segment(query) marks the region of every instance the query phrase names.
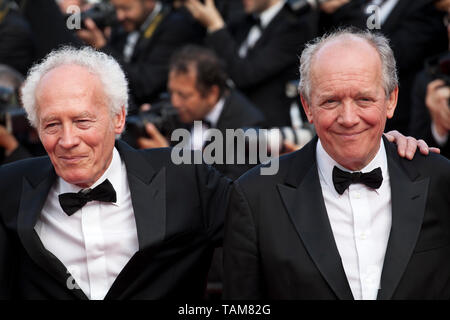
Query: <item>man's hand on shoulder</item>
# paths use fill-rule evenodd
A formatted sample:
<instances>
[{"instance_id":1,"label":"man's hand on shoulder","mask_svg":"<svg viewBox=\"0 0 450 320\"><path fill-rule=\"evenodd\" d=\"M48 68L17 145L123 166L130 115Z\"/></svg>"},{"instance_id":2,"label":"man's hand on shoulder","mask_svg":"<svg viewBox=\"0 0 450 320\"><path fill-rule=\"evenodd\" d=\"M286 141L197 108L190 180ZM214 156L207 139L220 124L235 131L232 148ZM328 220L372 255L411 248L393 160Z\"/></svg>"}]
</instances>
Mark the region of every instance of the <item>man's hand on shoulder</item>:
<instances>
[{"instance_id":1,"label":"man's hand on shoulder","mask_svg":"<svg viewBox=\"0 0 450 320\"><path fill-rule=\"evenodd\" d=\"M410 160L411 160L419 147L420 153L427 156L429 152L440 153L440 149L433 147L429 147L425 141L421 139L418 140L413 137L409 136L407 137L402 134L396 130L392 130L384 134L387 139L391 142L393 142L397 145L397 149L398 153L401 157L405 157Z\"/></svg>"}]
</instances>

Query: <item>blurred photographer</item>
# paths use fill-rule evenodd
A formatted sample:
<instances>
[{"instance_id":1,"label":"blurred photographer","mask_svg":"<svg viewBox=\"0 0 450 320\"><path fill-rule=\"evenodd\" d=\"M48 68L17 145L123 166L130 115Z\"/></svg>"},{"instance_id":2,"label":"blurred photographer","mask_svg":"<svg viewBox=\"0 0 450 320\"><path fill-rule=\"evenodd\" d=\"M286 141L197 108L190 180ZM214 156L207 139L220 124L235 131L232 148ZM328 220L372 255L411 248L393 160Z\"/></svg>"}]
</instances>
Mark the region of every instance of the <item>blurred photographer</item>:
<instances>
[{"instance_id":1,"label":"blurred photographer","mask_svg":"<svg viewBox=\"0 0 450 320\"><path fill-rule=\"evenodd\" d=\"M85 28L78 31L78 35L84 42L113 56L120 62L125 71L130 83L130 93L136 105L155 101L165 89L168 69L168 60L172 52L182 45L187 43L200 41L202 34L200 28L184 9L175 10L171 5L165 2L154 0L111 0L118 23L111 26L111 34L108 38L92 19L87 18L84 22Z\"/></svg>"},{"instance_id":2,"label":"blurred photographer","mask_svg":"<svg viewBox=\"0 0 450 320\"><path fill-rule=\"evenodd\" d=\"M33 61L35 53L35 46L31 28L19 11L16 3L11 0L0 0L0 64L5 64L13 68L18 71L24 76L31 65Z\"/></svg>"},{"instance_id":3,"label":"blurred photographer","mask_svg":"<svg viewBox=\"0 0 450 320\"><path fill-rule=\"evenodd\" d=\"M14 136L10 118L11 120L11 112L17 111L19 103L17 97L17 91L23 81L23 78L20 73L8 66L0 64L0 165L29 157L32 156L27 149L19 143L18 139Z\"/></svg>"},{"instance_id":4,"label":"blurred photographer","mask_svg":"<svg viewBox=\"0 0 450 320\"><path fill-rule=\"evenodd\" d=\"M450 50L437 56L431 58L426 61L425 70L419 73L416 79L412 93L412 104L410 128L411 135L424 140L429 144L438 146L441 150L441 154L450 159L450 145L449 141L450 121L450 109L449 105L450 95ZM449 38L450 40L450 34L449 15L443 20L446 25ZM437 5L443 6L445 1L438 1ZM450 6L450 2L445 3Z\"/></svg>"},{"instance_id":5,"label":"blurred photographer","mask_svg":"<svg viewBox=\"0 0 450 320\"><path fill-rule=\"evenodd\" d=\"M168 87L171 103L177 112L179 121L191 128L191 149L200 150L209 142L206 133L206 129L213 128L219 129L225 138L225 129L233 129L255 127L262 127L264 123L264 116L252 103L236 90L227 85L227 76L219 59L211 50L198 46L188 45L174 54L170 61ZM170 142L162 135L154 125L149 122L146 126L147 137L138 137L138 144L140 148L166 147ZM235 179L250 168L250 164L236 165L215 164L215 167L230 178ZM202 121L202 126L192 126L195 121Z\"/></svg>"},{"instance_id":6,"label":"blurred photographer","mask_svg":"<svg viewBox=\"0 0 450 320\"><path fill-rule=\"evenodd\" d=\"M297 55L301 52L303 44L314 37L312 21L309 14L298 14L285 0L254 0L242 1L245 14L234 17L229 23L223 18L213 0L185 0L185 5L191 13L207 30L206 44L214 50L226 63L226 70L238 89L242 91L255 105L261 109L267 120L268 126L291 126L291 121L289 111L292 100L286 96L285 91L286 84L298 78L296 72L298 61Z\"/></svg>"}]
</instances>

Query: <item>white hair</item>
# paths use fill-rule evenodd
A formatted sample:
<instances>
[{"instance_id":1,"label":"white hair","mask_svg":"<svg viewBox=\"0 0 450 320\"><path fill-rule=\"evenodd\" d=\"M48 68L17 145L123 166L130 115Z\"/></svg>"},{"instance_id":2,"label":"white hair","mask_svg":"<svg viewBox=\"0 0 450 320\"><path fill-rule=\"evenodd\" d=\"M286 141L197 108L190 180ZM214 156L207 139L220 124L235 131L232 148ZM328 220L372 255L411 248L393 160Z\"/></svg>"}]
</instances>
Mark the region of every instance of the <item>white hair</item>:
<instances>
[{"instance_id":1,"label":"white hair","mask_svg":"<svg viewBox=\"0 0 450 320\"><path fill-rule=\"evenodd\" d=\"M22 102L30 122L34 127L38 127L38 119L36 101L36 90L42 77L50 71L60 66L69 65L77 65L85 68L94 75L98 76L103 86L103 89L107 99L107 104L110 109L111 115L117 114L121 112L123 106L127 112L128 108L128 84L124 73L117 61L109 55L95 50L89 47L79 49L67 46L53 51L46 56L41 63L35 64L30 70L21 91Z\"/></svg>"},{"instance_id":2,"label":"white hair","mask_svg":"<svg viewBox=\"0 0 450 320\"><path fill-rule=\"evenodd\" d=\"M311 63L314 56L325 44L334 40L341 38L355 37L366 41L376 49L380 57L382 66L382 82L386 96L388 97L398 85L398 78L396 66L396 63L393 52L389 44L389 40L385 37L379 34L373 33L369 31L363 31L352 28L345 28L326 34L313 40L307 44L300 57L300 80L298 89L301 95L305 97L306 101L310 102L311 84Z\"/></svg>"}]
</instances>

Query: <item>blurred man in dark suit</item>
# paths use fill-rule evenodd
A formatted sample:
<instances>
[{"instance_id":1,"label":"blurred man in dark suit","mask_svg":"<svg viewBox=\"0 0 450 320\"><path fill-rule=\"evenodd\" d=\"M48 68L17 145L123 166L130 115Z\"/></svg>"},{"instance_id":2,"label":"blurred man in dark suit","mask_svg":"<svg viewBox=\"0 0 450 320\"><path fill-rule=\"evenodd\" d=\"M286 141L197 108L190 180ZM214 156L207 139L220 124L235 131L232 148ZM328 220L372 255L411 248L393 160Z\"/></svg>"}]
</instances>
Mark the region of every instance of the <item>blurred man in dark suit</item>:
<instances>
[{"instance_id":1,"label":"blurred man in dark suit","mask_svg":"<svg viewBox=\"0 0 450 320\"><path fill-rule=\"evenodd\" d=\"M204 4L197 0L186 0L185 5L193 15L207 30L206 44L212 48L226 63L226 70L238 88L257 106L262 110L267 120L268 126L291 126L290 111L292 100L286 95L286 87L289 82L296 79L297 56L301 52L303 44L313 37L311 23L308 15L297 16L290 7L281 0L255 0L243 1L245 15L239 15L226 24L216 8L213 0L206 0Z\"/></svg>"},{"instance_id":2,"label":"blurred man in dark suit","mask_svg":"<svg viewBox=\"0 0 450 320\"><path fill-rule=\"evenodd\" d=\"M17 7L13 1L9 0L0 0L0 64L5 64L20 72L24 76L31 65L35 57L35 45L32 31L29 25L17 9Z\"/></svg>"},{"instance_id":3,"label":"blurred man in dark suit","mask_svg":"<svg viewBox=\"0 0 450 320\"><path fill-rule=\"evenodd\" d=\"M164 91L167 79L169 56L178 48L185 44L200 41L203 33L200 28L184 9L174 10L170 4L166 4L156 0L110 0L115 8L117 19L120 25L112 28L109 39L97 27L93 21L88 19L86 22L87 28L79 31L78 36L88 44L113 56L120 62L126 73L130 83L130 90L137 107L146 102L154 102L159 98L159 94Z\"/></svg>"},{"instance_id":4,"label":"blurred man in dark suit","mask_svg":"<svg viewBox=\"0 0 450 320\"><path fill-rule=\"evenodd\" d=\"M228 77L218 57L208 49L196 46L187 46L178 51L171 59L169 70L168 88L172 105L177 109L180 122L189 126L191 131L191 149L196 150L202 150L210 141L210 137L206 137L207 129L213 128L218 129L222 136L226 138L226 129L255 128L264 126L264 116L252 103L237 90L228 86ZM154 126L147 124L147 130L150 138L140 138L138 142L141 148L161 147L168 146L169 142L160 134ZM227 165L225 161L221 164L213 164L217 169L228 177L235 179L254 165L247 164L241 165L233 164ZM203 121L200 125L194 127L194 121ZM226 145L223 145L223 155L226 159Z\"/></svg>"}]
</instances>

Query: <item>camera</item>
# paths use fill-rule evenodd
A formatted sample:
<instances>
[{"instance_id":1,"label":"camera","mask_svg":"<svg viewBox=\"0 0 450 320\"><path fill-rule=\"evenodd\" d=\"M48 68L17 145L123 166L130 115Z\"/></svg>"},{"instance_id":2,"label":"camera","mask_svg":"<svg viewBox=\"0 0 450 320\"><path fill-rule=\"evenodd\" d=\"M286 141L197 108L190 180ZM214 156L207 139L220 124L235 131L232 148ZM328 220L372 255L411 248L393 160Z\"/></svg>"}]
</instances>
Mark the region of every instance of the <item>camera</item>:
<instances>
[{"instance_id":1,"label":"camera","mask_svg":"<svg viewBox=\"0 0 450 320\"><path fill-rule=\"evenodd\" d=\"M428 74L434 79L440 79L444 81L446 86L450 86L450 52L445 53L447 54L435 56L429 59L425 63L425 69Z\"/></svg>"},{"instance_id":2,"label":"camera","mask_svg":"<svg viewBox=\"0 0 450 320\"><path fill-rule=\"evenodd\" d=\"M2 125L23 145L32 145L40 143L38 136L34 128L29 124L25 110L18 105L16 92L11 88L0 86L0 125Z\"/></svg>"},{"instance_id":3,"label":"camera","mask_svg":"<svg viewBox=\"0 0 450 320\"><path fill-rule=\"evenodd\" d=\"M171 104L169 100L163 100L152 105L150 111L141 112L135 115L128 116L126 120L126 132L133 141L140 137L148 137L144 126L148 123L152 123L158 130L158 131L170 141L170 136L175 129L180 127L180 123L178 119L178 112Z\"/></svg>"},{"instance_id":4,"label":"camera","mask_svg":"<svg viewBox=\"0 0 450 320\"><path fill-rule=\"evenodd\" d=\"M85 11L81 12L81 20L84 26L84 22L87 18L91 18L99 29L104 29L105 27L113 25L116 21L116 14L114 6L109 2L104 1L95 4L89 9Z\"/></svg>"},{"instance_id":5,"label":"camera","mask_svg":"<svg viewBox=\"0 0 450 320\"><path fill-rule=\"evenodd\" d=\"M106 1L102 1L94 4L88 10L80 12L81 27L86 28L85 24L85 20L88 18L92 19L96 25L101 30L116 23L117 21L115 8L110 2ZM65 16L65 20L69 19L71 15L69 14Z\"/></svg>"}]
</instances>

